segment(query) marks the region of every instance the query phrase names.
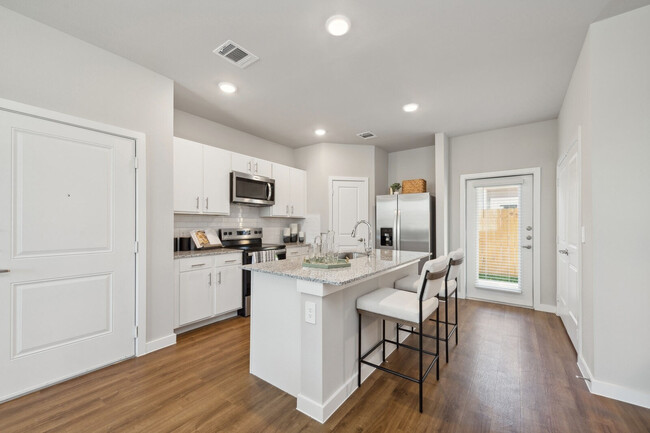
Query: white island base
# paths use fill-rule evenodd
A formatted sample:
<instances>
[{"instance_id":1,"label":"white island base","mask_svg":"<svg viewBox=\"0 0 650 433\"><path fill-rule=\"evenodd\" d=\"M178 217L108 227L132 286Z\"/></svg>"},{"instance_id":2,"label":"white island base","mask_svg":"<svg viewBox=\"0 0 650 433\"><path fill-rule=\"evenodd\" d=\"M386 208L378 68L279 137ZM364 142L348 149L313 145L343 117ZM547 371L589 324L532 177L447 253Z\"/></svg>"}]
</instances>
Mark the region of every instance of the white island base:
<instances>
[{"instance_id":1,"label":"white island base","mask_svg":"<svg viewBox=\"0 0 650 433\"><path fill-rule=\"evenodd\" d=\"M315 271L320 277L307 280L299 259L276 262L283 270L273 269L272 262L244 267L252 271L252 292L250 354L250 372L260 378L297 398L297 409L322 423L357 389L358 349L358 316L356 310L356 298L380 287L392 287L395 280L407 275L417 273L417 263L427 253L377 251L379 258L361 258L353 260L353 269ZM381 320L364 317L362 324L362 351L366 351L381 339ZM386 322L386 337L395 340L395 324ZM362 380L368 377L375 368L362 365ZM370 361L381 363L381 350L377 349ZM330 273L333 284L327 283L328 279L322 277L324 272ZM387 355L395 349L394 345L386 344ZM314 315L305 315L310 306L315 311ZM346 271L355 281L346 282ZM385 266L388 258L393 261L392 266ZM399 335L406 339L407 332Z\"/></svg>"}]
</instances>

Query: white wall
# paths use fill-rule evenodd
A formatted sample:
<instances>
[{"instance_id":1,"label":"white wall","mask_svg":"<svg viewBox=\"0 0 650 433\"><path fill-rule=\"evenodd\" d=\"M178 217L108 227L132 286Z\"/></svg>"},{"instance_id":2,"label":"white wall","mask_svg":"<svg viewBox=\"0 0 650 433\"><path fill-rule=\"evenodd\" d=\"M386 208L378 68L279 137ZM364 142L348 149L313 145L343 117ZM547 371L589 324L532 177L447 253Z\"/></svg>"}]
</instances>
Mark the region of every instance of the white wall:
<instances>
[{"instance_id":1,"label":"white wall","mask_svg":"<svg viewBox=\"0 0 650 433\"><path fill-rule=\"evenodd\" d=\"M420 148L388 153L388 177L389 185L397 182L401 184L403 180L418 179L425 179L427 183L427 191L435 196L435 155L434 146L429 146Z\"/></svg>"},{"instance_id":2,"label":"white wall","mask_svg":"<svg viewBox=\"0 0 650 433\"><path fill-rule=\"evenodd\" d=\"M375 157L375 195L383 195L388 194L390 185L388 173L388 162L389 154L384 150L378 147L374 147ZM373 218L375 216L370 216Z\"/></svg>"},{"instance_id":3,"label":"white wall","mask_svg":"<svg viewBox=\"0 0 650 433\"><path fill-rule=\"evenodd\" d=\"M172 178L173 84L171 80L117 56L4 8L0 7L0 56L3 60L0 69L0 97L72 115L145 133L147 142L147 248L148 254L147 267L147 342L171 334L173 326L173 259L170 239L173 225L172 210Z\"/></svg>"},{"instance_id":4,"label":"white wall","mask_svg":"<svg viewBox=\"0 0 650 433\"><path fill-rule=\"evenodd\" d=\"M557 120L546 121L451 138L449 149L450 182L449 199L449 209L450 251L460 247L460 175L535 167L541 167L541 225L540 230L541 240L541 289L540 293L541 303L552 306L556 304L555 208L555 180L557 153Z\"/></svg>"},{"instance_id":5,"label":"white wall","mask_svg":"<svg viewBox=\"0 0 650 433\"><path fill-rule=\"evenodd\" d=\"M318 144L304 147L295 150L296 166L307 171L308 190L307 195L307 205L308 213L320 215L321 231L326 233L329 223L329 209L328 184L330 176L367 177L369 181L369 203L368 216L372 224L374 220L375 192L375 156L374 147L369 145L354 145L327 143Z\"/></svg>"},{"instance_id":6,"label":"white wall","mask_svg":"<svg viewBox=\"0 0 650 433\"><path fill-rule=\"evenodd\" d=\"M179 137L243 154L295 167L294 149L229 127L180 110L174 110L174 135Z\"/></svg>"},{"instance_id":7,"label":"white wall","mask_svg":"<svg viewBox=\"0 0 650 433\"><path fill-rule=\"evenodd\" d=\"M593 374L601 381L644 392L650 406L650 248L650 5L641 9L593 24L589 34L591 45L591 94L592 140L591 159L592 167L593 267L595 358Z\"/></svg>"}]
</instances>

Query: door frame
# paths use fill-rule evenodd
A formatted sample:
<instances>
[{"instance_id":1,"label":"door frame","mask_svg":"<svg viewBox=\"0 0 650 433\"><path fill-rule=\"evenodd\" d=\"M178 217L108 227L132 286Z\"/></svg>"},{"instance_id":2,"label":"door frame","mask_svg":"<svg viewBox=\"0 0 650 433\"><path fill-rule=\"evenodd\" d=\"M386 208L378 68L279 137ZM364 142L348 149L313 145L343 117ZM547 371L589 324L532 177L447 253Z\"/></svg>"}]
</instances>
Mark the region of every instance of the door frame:
<instances>
[{"instance_id":1,"label":"door frame","mask_svg":"<svg viewBox=\"0 0 650 433\"><path fill-rule=\"evenodd\" d=\"M557 309L541 303L540 299L541 281L541 230L540 226L541 216L541 167L528 168L502 171L489 172L470 174L465 174L460 176L460 246L467 252L467 229L466 206L466 191L468 181L473 180L517 176L528 175L532 175L533 179L533 240L533 286L533 309L536 310L556 313ZM463 266L460 288L460 297L466 298L467 266Z\"/></svg>"},{"instance_id":2,"label":"door frame","mask_svg":"<svg viewBox=\"0 0 650 433\"><path fill-rule=\"evenodd\" d=\"M135 197L136 227L134 251L135 255L135 316L134 320L135 356L141 356L147 354L146 345L147 325L146 315L147 261L146 184L146 135L142 133L50 110L0 98L0 110L50 121L133 140L135 144L136 159L134 165L136 172L136 192Z\"/></svg>"},{"instance_id":3,"label":"door frame","mask_svg":"<svg viewBox=\"0 0 650 433\"><path fill-rule=\"evenodd\" d=\"M559 220L559 205L558 207L559 196L558 192L559 188L559 167L573 150L576 146L577 170L577 187L578 203L577 216L580 229L579 234L580 238L577 250L578 255L577 266L578 279L577 283L578 299L578 319L577 334L578 346L576 350L579 366L582 360L584 366L586 367L586 363L583 359L582 350L583 307L582 300L582 265L583 245L586 241L582 215L582 148L581 144L582 140L581 125L579 125L575 135L571 143L565 152L559 156L556 166L556 226L555 247L557 247L558 240L557 227L557 223ZM558 303L557 296L557 270L556 273L556 307ZM591 387L591 383L587 382L588 387ZM557 309L555 314L559 316ZM581 369L582 372L586 371Z\"/></svg>"},{"instance_id":4,"label":"door frame","mask_svg":"<svg viewBox=\"0 0 650 433\"><path fill-rule=\"evenodd\" d=\"M364 182L366 191L368 195L368 220L371 220L370 211L371 204L370 197L368 186L369 184L368 177L358 177L336 176L329 176L328 181L328 230L332 230L333 226L333 197L334 193L333 184L334 181L359 181ZM374 221L367 221L370 223L374 231ZM372 241L374 242L374 238Z\"/></svg>"}]
</instances>

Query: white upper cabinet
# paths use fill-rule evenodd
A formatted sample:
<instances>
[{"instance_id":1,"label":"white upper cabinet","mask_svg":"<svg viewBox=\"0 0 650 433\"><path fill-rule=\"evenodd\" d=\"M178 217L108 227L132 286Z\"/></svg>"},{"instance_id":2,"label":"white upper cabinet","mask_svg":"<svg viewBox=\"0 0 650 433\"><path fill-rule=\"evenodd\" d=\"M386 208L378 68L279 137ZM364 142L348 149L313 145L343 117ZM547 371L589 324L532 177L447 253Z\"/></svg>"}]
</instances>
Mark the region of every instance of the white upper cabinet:
<instances>
[{"instance_id":1,"label":"white upper cabinet","mask_svg":"<svg viewBox=\"0 0 650 433\"><path fill-rule=\"evenodd\" d=\"M174 212L183 213L229 215L230 210L229 183L229 176L231 169L230 152L210 146L180 138L174 137Z\"/></svg>"},{"instance_id":2,"label":"white upper cabinet","mask_svg":"<svg viewBox=\"0 0 650 433\"><path fill-rule=\"evenodd\" d=\"M291 200L290 209L292 217L306 217L307 186L306 171L294 168L290 168L291 190Z\"/></svg>"},{"instance_id":3,"label":"white upper cabinet","mask_svg":"<svg viewBox=\"0 0 650 433\"><path fill-rule=\"evenodd\" d=\"M256 175L268 177L272 177L272 163L268 161L236 153L232 153L232 170L235 171Z\"/></svg>"},{"instance_id":4,"label":"white upper cabinet","mask_svg":"<svg viewBox=\"0 0 650 433\"><path fill-rule=\"evenodd\" d=\"M273 168L272 172L275 183L275 205L270 207L262 208L261 215L267 217L288 217L303 218L306 214L306 171L290 167L280 164L272 163Z\"/></svg>"},{"instance_id":5,"label":"white upper cabinet","mask_svg":"<svg viewBox=\"0 0 650 433\"><path fill-rule=\"evenodd\" d=\"M229 214L230 210L230 197L229 193L231 162L231 153L227 151L210 146L203 146L203 213L208 214Z\"/></svg>"},{"instance_id":6,"label":"white upper cabinet","mask_svg":"<svg viewBox=\"0 0 650 433\"><path fill-rule=\"evenodd\" d=\"M174 211L182 213L201 213L203 194L203 146L202 144L174 137L174 166L173 170L174 180Z\"/></svg>"}]
</instances>

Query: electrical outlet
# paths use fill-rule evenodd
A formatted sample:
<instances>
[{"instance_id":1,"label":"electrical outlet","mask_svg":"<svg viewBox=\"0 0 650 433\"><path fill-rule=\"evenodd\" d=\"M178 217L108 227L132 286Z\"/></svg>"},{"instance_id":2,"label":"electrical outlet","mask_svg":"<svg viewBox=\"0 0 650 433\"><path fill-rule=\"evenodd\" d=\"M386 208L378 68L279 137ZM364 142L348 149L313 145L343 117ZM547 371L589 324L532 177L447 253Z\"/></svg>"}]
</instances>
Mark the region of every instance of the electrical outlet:
<instances>
[{"instance_id":1,"label":"electrical outlet","mask_svg":"<svg viewBox=\"0 0 650 433\"><path fill-rule=\"evenodd\" d=\"M305 301L305 322L313 324L316 324L316 306L314 302Z\"/></svg>"}]
</instances>

